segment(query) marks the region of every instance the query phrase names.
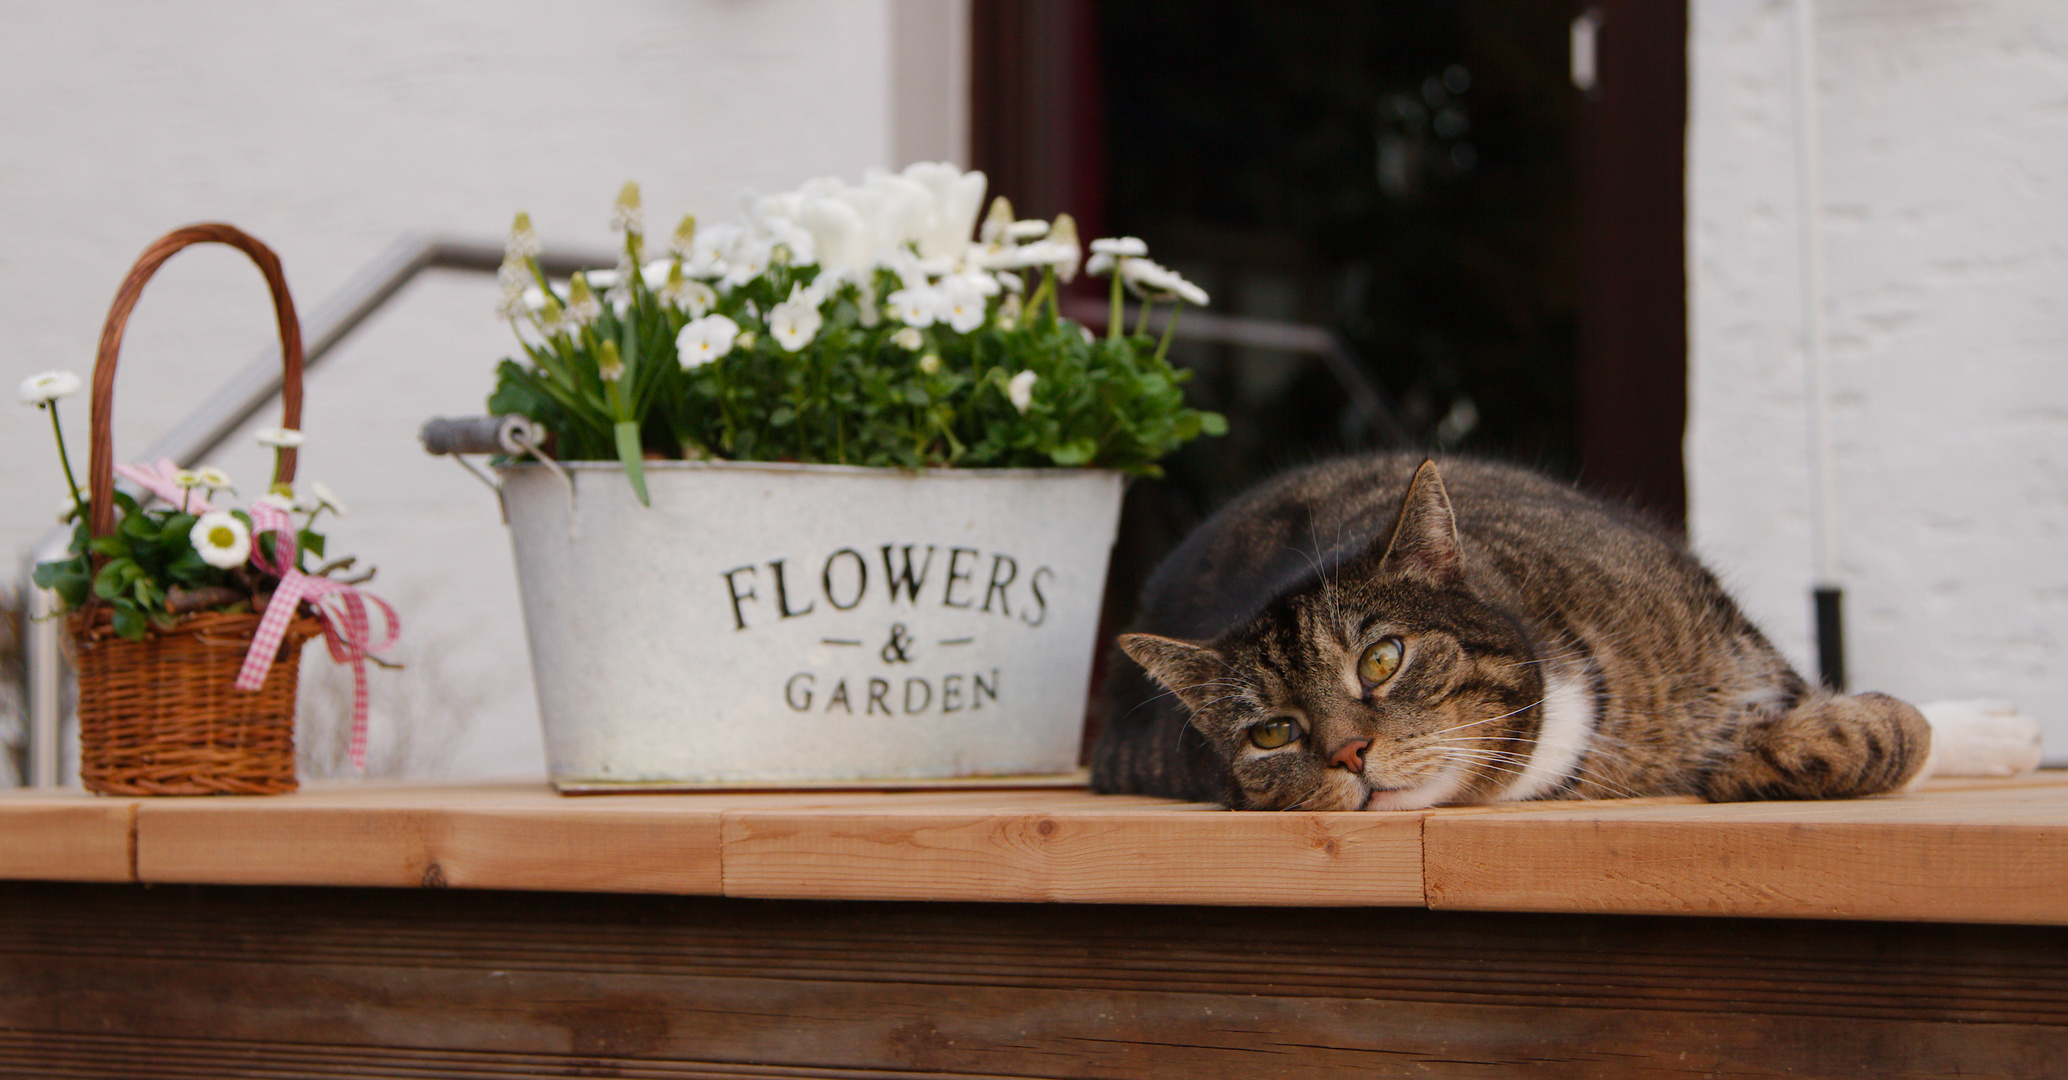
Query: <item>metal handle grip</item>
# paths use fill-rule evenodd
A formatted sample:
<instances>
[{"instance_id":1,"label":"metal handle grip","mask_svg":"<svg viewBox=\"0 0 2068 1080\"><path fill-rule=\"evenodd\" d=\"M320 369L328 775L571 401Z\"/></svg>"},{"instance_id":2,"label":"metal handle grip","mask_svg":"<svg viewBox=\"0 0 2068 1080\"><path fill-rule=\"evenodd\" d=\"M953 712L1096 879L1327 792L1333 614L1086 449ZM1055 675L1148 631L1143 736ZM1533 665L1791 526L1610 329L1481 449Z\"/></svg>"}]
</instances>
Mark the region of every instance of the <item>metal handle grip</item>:
<instances>
[{"instance_id":1,"label":"metal handle grip","mask_svg":"<svg viewBox=\"0 0 2068 1080\"><path fill-rule=\"evenodd\" d=\"M506 453L516 455L531 451L543 441L544 431L535 421L522 415L512 414L503 416L433 417L420 428L420 439L427 453L438 455L483 454Z\"/></svg>"}]
</instances>

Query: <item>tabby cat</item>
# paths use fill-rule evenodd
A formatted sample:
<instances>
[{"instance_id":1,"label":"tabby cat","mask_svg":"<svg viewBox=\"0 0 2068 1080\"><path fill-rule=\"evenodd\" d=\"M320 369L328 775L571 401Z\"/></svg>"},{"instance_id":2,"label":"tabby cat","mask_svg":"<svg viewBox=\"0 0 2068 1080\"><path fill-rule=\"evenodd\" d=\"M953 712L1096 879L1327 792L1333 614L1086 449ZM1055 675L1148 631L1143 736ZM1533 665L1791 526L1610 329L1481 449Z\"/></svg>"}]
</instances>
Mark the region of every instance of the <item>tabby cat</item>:
<instances>
[{"instance_id":1,"label":"tabby cat","mask_svg":"<svg viewBox=\"0 0 2068 1080\"><path fill-rule=\"evenodd\" d=\"M1380 810L1517 800L1692 794L1716 801L1864 796L1903 787L1925 769L1932 729L1913 706L1881 694L1837 695L1807 684L1757 631L1715 580L1676 539L1634 513L1521 469L1483 462L1390 455L1327 462L1282 476L1230 504L1187 539L1149 579L1136 632L1124 635L1109 690L1109 722L1094 750L1093 787L1215 802L1246 809Z\"/></svg>"}]
</instances>

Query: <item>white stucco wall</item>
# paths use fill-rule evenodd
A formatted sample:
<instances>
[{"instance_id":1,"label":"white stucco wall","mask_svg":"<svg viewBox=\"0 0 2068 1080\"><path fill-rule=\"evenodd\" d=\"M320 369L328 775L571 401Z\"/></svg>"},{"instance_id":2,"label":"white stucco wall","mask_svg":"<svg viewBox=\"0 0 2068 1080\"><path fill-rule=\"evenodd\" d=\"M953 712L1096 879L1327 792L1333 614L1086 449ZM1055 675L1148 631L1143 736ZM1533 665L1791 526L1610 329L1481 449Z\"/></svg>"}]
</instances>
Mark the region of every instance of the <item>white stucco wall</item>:
<instances>
[{"instance_id":1,"label":"white stucco wall","mask_svg":"<svg viewBox=\"0 0 2068 1080\"><path fill-rule=\"evenodd\" d=\"M2007 696L2047 724L2048 760L2068 761L2068 225L2068 25L2055 0L1820 0L1816 28L1822 150L1837 567L1846 595L1851 683L1916 699ZM1813 566L1798 262L1790 5L1783 0L1693 0L1691 28L1690 166L1691 420L1687 442L1693 538L1777 641L1810 671L1809 597Z\"/></svg>"},{"instance_id":2,"label":"white stucco wall","mask_svg":"<svg viewBox=\"0 0 2068 1080\"><path fill-rule=\"evenodd\" d=\"M966 0L606 0L577 5L493 0L359 0L289 5L203 0L175 3L50 4L0 1L0 325L12 327L11 379L52 367L88 374L109 297L139 251L160 233L195 220L229 220L275 248L305 314L405 231L500 237L517 209L529 210L546 244L608 249L611 200L625 178L643 183L650 231L664 237L685 210L711 221L732 215L740 189L781 190L812 176L965 155ZM420 281L311 377L302 475L335 487L353 513L333 530L333 544L381 566L375 590L404 607L407 672L382 672L384 725L458 710L480 716L443 754L419 754L449 775L541 775L543 766L508 550L492 497L454 464L422 455L414 431L428 415L478 413L509 340L489 279L440 274ZM273 339L263 285L242 256L221 248L184 252L155 277L131 323L117 389L117 458L139 454ZM46 426L25 409L0 428L0 545L20 555L49 528L63 489ZM242 438L219 458L250 496L262 488L267 462ZM85 396L64 403L77 469L85 471Z\"/></svg>"}]
</instances>

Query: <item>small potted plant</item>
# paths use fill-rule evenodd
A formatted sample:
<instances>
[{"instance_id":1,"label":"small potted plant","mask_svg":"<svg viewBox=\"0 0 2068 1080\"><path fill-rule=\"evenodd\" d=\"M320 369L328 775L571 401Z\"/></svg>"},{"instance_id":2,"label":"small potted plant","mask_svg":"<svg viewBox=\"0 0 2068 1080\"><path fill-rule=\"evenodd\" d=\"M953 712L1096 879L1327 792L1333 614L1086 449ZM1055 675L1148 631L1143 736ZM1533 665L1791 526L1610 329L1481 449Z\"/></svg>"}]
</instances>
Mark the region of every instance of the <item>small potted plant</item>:
<instances>
[{"instance_id":1,"label":"small potted plant","mask_svg":"<svg viewBox=\"0 0 2068 1080\"><path fill-rule=\"evenodd\" d=\"M1100 598L1124 476L1156 475L1158 459L1193 437L1225 430L1220 416L1187 408L1167 352L1178 309L1207 297L1129 238L1095 241L1087 264L1072 219L1017 220L1003 197L982 217L985 177L939 163L750 199L743 220L701 227L685 217L661 253L648 252L637 186L622 189L613 224L622 241L616 267L548 281L529 219L518 215L503 267L501 313L516 328L523 354L502 362L489 411L527 416L551 435L539 454L506 457L502 471L551 766L561 785L835 782L1067 772L1074 768ZM1115 318L1097 335L1060 314L1057 290L1081 271L1110 276ZM1159 338L1121 325L1123 289L1170 313Z\"/></svg>"},{"instance_id":2,"label":"small potted plant","mask_svg":"<svg viewBox=\"0 0 2068 1080\"><path fill-rule=\"evenodd\" d=\"M302 356L299 329L276 256L264 245L232 226L212 222L176 230L149 247L116 294L95 368L88 486L83 492L70 465L57 403L82 387L77 376L60 370L32 376L20 385L19 400L48 413L68 491L61 519L73 525L69 556L37 565L34 583L56 592L65 613L78 679L82 783L107 795L268 794L294 790L294 712L300 646L321 633L334 659L355 668L353 760L363 763L366 660L393 643L400 624L387 604L355 588L372 574L349 575L353 559L324 560L326 540L315 528L321 514L342 514L337 498L322 485L293 486L299 431ZM272 485L245 509L224 504L234 493L229 476L211 467L184 470L171 461L115 466L110 453L114 376L123 327L147 280L171 254L198 243L224 243L247 253L267 277L282 335L284 426L258 435L276 458ZM147 503L113 486L117 472L159 502ZM385 621L384 640L372 638L369 604Z\"/></svg>"}]
</instances>

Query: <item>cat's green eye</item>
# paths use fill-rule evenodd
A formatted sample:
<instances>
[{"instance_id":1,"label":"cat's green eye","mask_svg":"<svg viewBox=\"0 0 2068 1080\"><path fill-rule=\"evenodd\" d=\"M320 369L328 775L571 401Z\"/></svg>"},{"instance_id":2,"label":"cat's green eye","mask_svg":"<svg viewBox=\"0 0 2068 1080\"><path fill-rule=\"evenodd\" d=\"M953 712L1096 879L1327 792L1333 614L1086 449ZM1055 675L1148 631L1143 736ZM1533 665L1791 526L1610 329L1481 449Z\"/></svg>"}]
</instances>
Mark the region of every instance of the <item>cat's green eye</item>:
<instances>
[{"instance_id":1,"label":"cat's green eye","mask_svg":"<svg viewBox=\"0 0 2068 1080\"><path fill-rule=\"evenodd\" d=\"M1252 745L1260 749L1269 750L1285 746L1300 738L1304 732L1299 722L1291 717L1277 717L1259 723L1248 730L1248 738Z\"/></svg>"},{"instance_id":2,"label":"cat's green eye","mask_svg":"<svg viewBox=\"0 0 2068 1080\"><path fill-rule=\"evenodd\" d=\"M1384 682L1397 672L1404 654L1404 645L1398 637L1387 637L1369 647L1363 654L1358 663L1358 675L1366 684L1375 686Z\"/></svg>"}]
</instances>

